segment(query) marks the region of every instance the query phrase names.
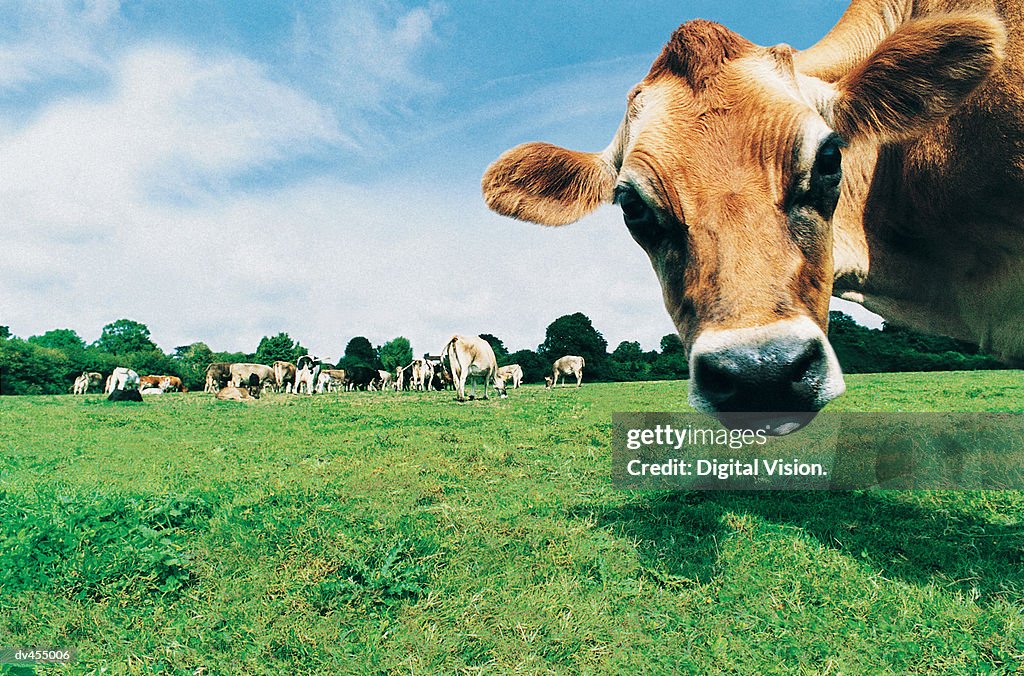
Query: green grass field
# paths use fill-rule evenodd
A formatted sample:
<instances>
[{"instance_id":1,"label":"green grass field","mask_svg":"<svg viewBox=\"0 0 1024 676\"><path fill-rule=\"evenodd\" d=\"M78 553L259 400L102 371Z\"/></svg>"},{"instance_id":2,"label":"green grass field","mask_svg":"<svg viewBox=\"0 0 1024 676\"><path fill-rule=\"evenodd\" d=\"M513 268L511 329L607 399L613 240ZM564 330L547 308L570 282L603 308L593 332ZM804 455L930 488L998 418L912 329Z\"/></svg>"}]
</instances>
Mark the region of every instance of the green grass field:
<instances>
[{"instance_id":1,"label":"green grass field","mask_svg":"<svg viewBox=\"0 0 1024 676\"><path fill-rule=\"evenodd\" d=\"M270 395L253 404L217 402L205 394L168 395L138 404L111 405L98 396L4 397L0 406L0 645L77 647L72 673L338 673L470 673L915 672L973 673L1024 670L1024 494L1015 492L627 493L610 487L610 438L612 411L688 410L684 383L588 384L554 391L528 386L506 399L455 404L452 393L355 393L309 397ZM832 410L907 411L1024 411L1024 373L1004 372L848 376L849 391Z\"/></svg>"}]
</instances>

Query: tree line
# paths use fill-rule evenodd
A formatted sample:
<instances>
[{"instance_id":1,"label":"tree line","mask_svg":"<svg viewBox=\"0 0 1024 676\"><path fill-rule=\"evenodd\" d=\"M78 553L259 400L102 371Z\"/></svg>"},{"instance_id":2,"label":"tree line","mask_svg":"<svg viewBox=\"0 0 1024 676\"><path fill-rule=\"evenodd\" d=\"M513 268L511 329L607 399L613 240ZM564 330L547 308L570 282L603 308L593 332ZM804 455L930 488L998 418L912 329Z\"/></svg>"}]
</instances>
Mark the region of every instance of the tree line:
<instances>
[{"instance_id":1,"label":"tree line","mask_svg":"<svg viewBox=\"0 0 1024 676\"><path fill-rule=\"evenodd\" d=\"M262 338L253 353L214 351L202 341L179 347L166 354L153 342L147 325L128 319L120 319L104 326L98 339L89 345L72 329L55 329L24 339L12 335L8 327L0 325L0 395L68 393L76 376L85 370L108 373L118 366L130 367L141 374L177 375L189 389L203 389L206 367L212 362L250 362L270 365L277 360L294 362L308 350L284 332ZM688 367L684 348L676 333L662 337L659 350L643 351L638 341L622 341L609 353L607 341L584 313L575 313L559 317L546 328L544 341L534 349L509 350L501 339L492 334L480 334L493 346L499 365L518 363L523 369L526 383L541 382L555 359L570 353L586 358L586 381L631 381L687 379ZM887 324L880 330L864 327L842 312L831 312L829 338L846 373L993 369L1006 366L973 346L947 338L922 333ZM407 365L415 357L410 341L402 335L375 347L367 337L358 336L349 340L335 368L365 367L390 370Z\"/></svg>"}]
</instances>

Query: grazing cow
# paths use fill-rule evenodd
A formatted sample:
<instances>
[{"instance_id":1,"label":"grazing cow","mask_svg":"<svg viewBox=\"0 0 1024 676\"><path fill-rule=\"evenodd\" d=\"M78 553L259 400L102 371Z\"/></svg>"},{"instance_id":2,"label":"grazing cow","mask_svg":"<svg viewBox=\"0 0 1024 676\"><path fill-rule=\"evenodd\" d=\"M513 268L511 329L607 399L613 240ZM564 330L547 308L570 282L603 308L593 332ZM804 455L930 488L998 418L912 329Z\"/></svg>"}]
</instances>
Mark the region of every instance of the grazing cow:
<instances>
[{"instance_id":1,"label":"grazing cow","mask_svg":"<svg viewBox=\"0 0 1024 676\"><path fill-rule=\"evenodd\" d=\"M84 372L75 379L73 387L73 394L78 395L83 395L87 393L90 380L88 373Z\"/></svg>"},{"instance_id":2,"label":"grazing cow","mask_svg":"<svg viewBox=\"0 0 1024 676\"><path fill-rule=\"evenodd\" d=\"M206 375L205 392L217 393L231 381L231 363L213 363L209 365L206 371Z\"/></svg>"},{"instance_id":3,"label":"grazing cow","mask_svg":"<svg viewBox=\"0 0 1024 676\"><path fill-rule=\"evenodd\" d=\"M413 367L414 363L411 362L410 364L404 367L396 368L395 385L397 390L405 390L412 389L412 381Z\"/></svg>"},{"instance_id":4,"label":"grazing cow","mask_svg":"<svg viewBox=\"0 0 1024 676\"><path fill-rule=\"evenodd\" d=\"M329 378L326 383L327 391L340 391L344 389L347 382L347 374L345 369L323 369L321 374L327 374Z\"/></svg>"},{"instance_id":5,"label":"grazing cow","mask_svg":"<svg viewBox=\"0 0 1024 676\"><path fill-rule=\"evenodd\" d=\"M452 373L458 401L465 401L465 388L468 377L473 379L473 398L475 398L477 379L483 379L484 391L483 399L487 399L488 382L492 382L501 397L507 397L504 380L499 377L496 359L492 348L488 342L478 336L467 336L455 335L450 339L443 352L447 359Z\"/></svg>"},{"instance_id":6,"label":"grazing cow","mask_svg":"<svg viewBox=\"0 0 1024 676\"><path fill-rule=\"evenodd\" d=\"M312 395L316 386L322 366L320 358L307 354L298 359L296 365L296 372L293 393L299 394L304 385L308 394Z\"/></svg>"},{"instance_id":7,"label":"grazing cow","mask_svg":"<svg viewBox=\"0 0 1024 676\"><path fill-rule=\"evenodd\" d=\"M411 364L412 369L411 376L411 388L415 390L427 390L433 374L433 368L429 361L422 359L415 359Z\"/></svg>"},{"instance_id":8,"label":"grazing cow","mask_svg":"<svg viewBox=\"0 0 1024 676\"><path fill-rule=\"evenodd\" d=\"M377 373L378 374L374 384L376 385L378 389L382 391L391 386L392 375L389 371L383 370L378 370Z\"/></svg>"},{"instance_id":9,"label":"grazing cow","mask_svg":"<svg viewBox=\"0 0 1024 676\"><path fill-rule=\"evenodd\" d=\"M553 363L552 370L552 378L549 387L557 386L560 374L563 378L563 385L566 376L572 375L576 378L577 384L577 388L581 386L585 364L584 357L568 355L560 358Z\"/></svg>"},{"instance_id":10,"label":"grazing cow","mask_svg":"<svg viewBox=\"0 0 1024 676\"><path fill-rule=\"evenodd\" d=\"M294 385L296 370L296 365L286 361L273 361L273 367L275 376L276 388L278 392L283 391L290 394Z\"/></svg>"},{"instance_id":11,"label":"grazing cow","mask_svg":"<svg viewBox=\"0 0 1024 676\"><path fill-rule=\"evenodd\" d=\"M359 366L355 366L344 371L345 383L349 389L358 390L364 390L369 389L377 376L377 371L371 368Z\"/></svg>"},{"instance_id":12,"label":"grazing cow","mask_svg":"<svg viewBox=\"0 0 1024 676\"><path fill-rule=\"evenodd\" d=\"M683 23L628 98L625 120L606 151L586 154L535 142L506 151L485 173L482 190L489 207L503 214L548 225L570 224L607 202L619 204L631 235L647 253L659 277L666 306L689 353L691 404L708 413L777 411L786 414L765 423L776 434L795 429L846 389L840 368L826 336L830 295L834 292L904 324L972 342L1004 359L1020 362L1024 354L1024 198L1024 50L1020 46L1024 17L1019 3L975 0L853 0L838 24L814 46L798 53L785 44L762 48L712 21Z\"/></svg>"},{"instance_id":13,"label":"grazing cow","mask_svg":"<svg viewBox=\"0 0 1024 676\"><path fill-rule=\"evenodd\" d=\"M244 383L248 383L252 375L257 375L260 381L260 387L263 388L269 386L273 387L276 383L274 368L262 364L248 363L235 363L230 365L231 380L231 384L237 387Z\"/></svg>"},{"instance_id":14,"label":"grazing cow","mask_svg":"<svg viewBox=\"0 0 1024 676\"><path fill-rule=\"evenodd\" d=\"M140 377L134 370L123 367L117 367L113 372L107 381L107 387L105 393L109 394L117 390L138 390L140 383Z\"/></svg>"},{"instance_id":15,"label":"grazing cow","mask_svg":"<svg viewBox=\"0 0 1024 676\"><path fill-rule=\"evenodd\" d=\"M104 379L102 374L98 372L84 372L83 375L88 375L88 386L86 389L86 393L90 390L99 390L104 383Z\"/></svg>"},{"instance_id":16,"label":"grazing cow","mask_svg":"<svg viewBox=\"0 0 1024 676\"><path fill-rule=\"evenodd\" d=\"M512 364L498 368L498 375L506 382L511 379L513 389L518 389L522 382L524 375L521 366L517 364Z\"/></svg>"}]
</instances>

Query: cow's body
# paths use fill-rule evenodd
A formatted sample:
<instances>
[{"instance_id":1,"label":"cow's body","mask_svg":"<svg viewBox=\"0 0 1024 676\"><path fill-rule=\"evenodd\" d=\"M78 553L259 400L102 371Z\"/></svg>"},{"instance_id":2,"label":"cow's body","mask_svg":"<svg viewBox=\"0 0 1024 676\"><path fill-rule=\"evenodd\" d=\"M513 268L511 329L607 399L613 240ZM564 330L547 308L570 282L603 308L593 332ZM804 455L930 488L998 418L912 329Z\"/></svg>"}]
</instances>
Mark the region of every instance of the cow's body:
<instances>
[{"instance_id":1,"label":"cow's body","mask_svg":"<svg viewBox=\"0 0 1024 676\"><path fill-rule=\"evenodd\" d=\"M332 392L344 390L346 383L346 369L322 369L318 377L317 386L317 392Z\"/></svg>"},{"instance_id":2,"label":"cow's body","mask_svg":"<svg viewBox=\"0 0 1024 676\"><path fill-rule=\"evenodd\" d=\"M625 119L611 145L603 153L580 153L544 144L527 144L508 151L485 173L484 194L490 206L501 213L550 225L571 223L605 202L619 203L631 234L649 256L661 282L665 303L690 357L690 401L696 408L715 414L764 411L815 412L846 389L838 363L826 337L829 296L834 291L897 322L971 341L1008 360L1024 360L1024 38L1020 1L1000 6L973 0L854 0L837 26L814 47L798 53L786 45L760 47L717 24L697 20L681 25L629 99ZM783 418L766 418L769 430L783 433L799 425Z\"/></svg>"},{"instance_id":3,"label":"cow's body","mask_svg":"<svg viewBox=\"0 0 1024 676\"><path fill-rule=\"evenodd\" d=\"M106 393L108 394L117 390L139 390L140 378L137 372L131 369L123 367L115 368L108 380Z\"/></svg>"},{"instance_id":4,"label":"cow's body","mask_svg":"<svg viewBox=\"0 0 1024 676\"><path fill-rule=\"evenodd\" d=\"M180 377L174 376L164 376L162 387L165 391L172 392L186 392L188 391Z\"/></svg>"},{"instance_id":5,"label":"cow's body","mask_svg":"<svg viewBox=\"0 0 1024 676\"><path fill-rule=\"evenodd\" d=\"M73 394L78 395L83 395L87 393L89 385L89 377L88 373L84 372L75 379L73 387Z\"/></svg>"},{"instance_id":6,"label":"cow's body","mask_svg":"<svg viewBox=\"0 0 1024 676\"><path fill-rule=\"evenodd\" d=\"M411 374L411 388L417 390L425 390L429 388L430 381L433 375L433 366L427 361L423 359L415 359L411 365L412 369Z\"/></svg>"},{"instance_id":7,"label":"cow's body","mask_svg":"<svg viewBox=\"0 0 1024 676\"><path fill-rule=\"evenodd\" d=\"M518 389L522 382L524 375L521 366L517 364L512 364L498 368L498 375L505 381L511 380L513 389Z\"/></svg>"},{"instance_id":8,"label":"cow's body","mask_svg":"<svg viewBox=\"0 0 1024 676\"><path fill-rule=\"evenodd\" d=\"M465 402L465 387L468 379L473 378L473 397L475 398L477 379L482 380L484 387L483 399L487 399L488 384L492 383L502 397L506 396L504 381L499 377L496 359L492 348L487 341L478 336L467 336L455 335L450 339L443 352L448 361L457 395L457 400Z\"/></svg>"},{"instance_id":9,"label":"cow's body","mask_svg":"<svg viewBox=\"0 0 1024 676\"><path fill-rule=\"evenodd\" d=\"M222 362L220 363L211 363L206 369L205 391L211 393L216 393L228 385L231 380L231 364Z\"/></svg>"},{"instance_id":10,"label":"cow's body","mask_svg":"<svg viewBox=\"0 0 1024 676\"><path fill-rule=\"evenodd\" d=\"M164 387L165 376L151 375L147 375L145 376L140 376L139 389L145 394L147 389L160 389L162 394ZM169 381L165 384L169 385Z\"/></svg>"},{"instance_id":11,"label":"cow's body","mask_svg":"<svg viewBox=\"0 0 1024 676\"><path fill-rule=\"evenodd\" d=\"M272 387L276 384L274 369L271 367L263 364L249 363L235 363L230 366L231 380L231 384L237 387L249 382L252 375L256 375L259 379L261 388Z\"/></svg>"},{"instance_id":12,"label":"cow's body","mask_svg":"<svg viewBox=\"0 0 1024 676\"><path fill-rule=\"evenodd\" d=\"M216 393L215 398L222 401L241 401L251 400L255 399L250 394L247 389L230 385L221 389Z\"/></svg>"},{"instance_id":13,"label":"cow's body","mask_svg":"<svg viewBox=\"0 0 1024 676\"><path fill-rule=\"evenodd\" d=\"M273 366L277 391L291 392L294 385L296 370L296 365L286 361L274 361Z\"/></svg>"},{"instance_id":14,"label":"cow's body","mask_svg":"<svg viewBox=\"0 0 1024 676\"><path fill-rule=\"evenodd\" d=\"M378 375L375 381L375 385L382 391L391 386L392 378L392 374L388 371L379 369L377 372Z\"/></svg>"},{"instance_id":15,"label":"cow's body","mask_svg":"<svg viewBox=\"0 0 1024 676\"><path fill-rule=\"evenodd\" d=\"M90 390L100 390L104 384L104 378L102 374L98 372L84 372L83 375L86 375L88 379L88 383L85 390L86 394Z\"/></svg>"},{"instance_id":16,"label":"cow's body","mask_svg":"<svg viewBox=\"0 0 1024 676\"><path fill-rule=\"evenodd\" d=\"M555 361L552 366L552 381L550 387L557 386L559 377L561 376L564 384L565 378L569 376L575 377L577 382L577 387L581 386L585 364L585 360L582 356L566 355Z\"/></svg>"},{"instance_id":17,"label":"cow's body","mask_svg":"<svg viewBox=\"0 0 1024 676\"><path fill-rule=\"evenodd\" d=\"M342 372L342 376L348 389L357 390L366 390L371 389L374 381L377 377L377 370L366 367L355 366L349 368Z\"/></svg>"},{"instance_id":18,"label":"cow's body","mask_svg":"<svg viewBox=\"0 0 1024 676\"><path fill-rule=\"evenodd\" d=\"M316 386L322 366L320 358L310 355L304 355L297 360L296 367L296 372L293 393L299 394L304 386L306 393L312 395Z\"/></svg>"}]
</instances>

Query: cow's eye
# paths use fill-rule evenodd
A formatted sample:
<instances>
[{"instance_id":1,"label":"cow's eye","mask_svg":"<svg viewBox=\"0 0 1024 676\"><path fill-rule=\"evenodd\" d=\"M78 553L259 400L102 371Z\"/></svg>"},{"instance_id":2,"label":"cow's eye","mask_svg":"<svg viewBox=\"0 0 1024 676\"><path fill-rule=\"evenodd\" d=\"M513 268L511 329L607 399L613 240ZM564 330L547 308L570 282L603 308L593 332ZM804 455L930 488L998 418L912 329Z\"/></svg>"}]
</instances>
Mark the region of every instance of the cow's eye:
<instances>
[{"instance_id":1,"label":"cow's eye","mask_svg":"<svg viewBox=\"0 0 1024 676\"><path fill-rule=\"evenodd\" d=\"M842 162L842 150L843 144L841 140L838 136L833 135L822 144L817 153L815 163L815 172L818 176L825 177L831 177L841 174Z\"/></svg>"},{"instance_id":2,"label":"cow's eye","mask_svg":"<svg viewBox=\"0 0 1024 676\"><path fill-rule=\"evenodd\" d=\"M619 186L615 192L615 201L622 210L625 222L632 232L648 234L658 229L657 217L653 211L640 196L635 189L630 186Z\"/></svg>"}]
</instances>

